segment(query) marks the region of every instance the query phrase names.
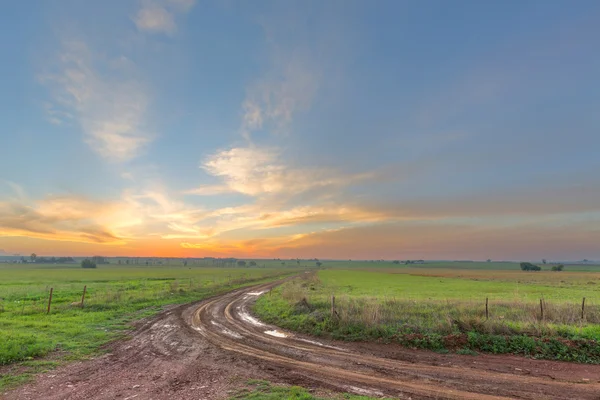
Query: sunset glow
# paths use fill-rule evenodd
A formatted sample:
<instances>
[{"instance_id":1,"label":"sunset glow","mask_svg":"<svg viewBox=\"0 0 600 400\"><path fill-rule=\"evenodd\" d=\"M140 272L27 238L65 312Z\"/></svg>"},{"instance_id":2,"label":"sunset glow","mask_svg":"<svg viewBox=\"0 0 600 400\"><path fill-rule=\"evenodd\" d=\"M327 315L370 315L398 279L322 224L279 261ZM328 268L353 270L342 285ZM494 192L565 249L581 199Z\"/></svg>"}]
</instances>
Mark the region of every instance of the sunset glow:
<instances>
[{"instance_id":1,"label":"sunset glow","mask_svg":"<svg viewBox=\"0 0 600 400\"><path fill-rule=\"evenodd\" d=\"M482 259L507 260L600 258L600 163L598 51L600 3L576 3L567 9L544 3L422 3L386 2L375 9L370 2L238 2L179 0L84 2L51 0L34 7L14 1L3 14L3 77L10 77L0 93L4 113L0 123L0 255L24 254L182 257L325 258L348 259Z\"/></svg>"}]
</instances>

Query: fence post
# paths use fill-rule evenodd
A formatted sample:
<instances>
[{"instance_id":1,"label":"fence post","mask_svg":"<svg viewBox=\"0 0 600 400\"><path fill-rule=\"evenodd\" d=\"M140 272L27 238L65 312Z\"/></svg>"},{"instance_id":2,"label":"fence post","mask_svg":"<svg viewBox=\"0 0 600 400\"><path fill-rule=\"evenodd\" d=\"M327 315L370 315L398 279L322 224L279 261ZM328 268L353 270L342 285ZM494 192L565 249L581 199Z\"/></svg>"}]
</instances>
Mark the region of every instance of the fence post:
<instances>
[{"instance_id":1,"label":"fence post","mask_svg":"<svg viewBox=\"0 0 600 400\"><path fill-rule=\"evenodd\" d=\"M53 293L53 288L50 288L49 301L48 299L47 314L49 314L50 313L52 297Z\"/></svg>"},{"instance_id":2,"label":"fence post","mask_svg":"<svg viewBox=\"0 0 600 400\"><path fill-rule=\"evenodd\" d=\"M584 297L583 296L582 305L581 314L581 318L583 321L585 314L584 314L585 312L585 302L586 298Z\"/></svg>"},{"instance_id":3,"label":"fence post","mask_svg":"<svg viewBox=\"0 0 600 400\"><path fill-rule=\"evenodd\" d=\"M540 299L540 303L541 317L542 321L544 318L544 314L543 299Z\"/></svg>"},{"instance_id":4,"label":"fence post","mask_svg":"<svg viewBox=\"0 0 600 400\"><path fill-rule=\"evenodd\" d=\"M336 311L335 308L335 296L336 295L332 294L331 299L331 317L334 318L335 316Z\"/></svg>"},{"instance_id":5,"label":"fence post","mask_svg":"<svg viewBox=\"0 0 600 400\"><path fill-rule=\"evenodd\" d=\"M84 286L81 302L81 308L85 307L84 306L84 301L86 293L87 285L84 285Z\"/></svg>"},{"instance_id":6,"label":"fence post","mask_svg":"<svg viewBox=\"0 0 600 400\"><path fill-rule=\"evenodd\" d=\"M486 320L489 319L488 304L488 299L486 296L485 310L486 316Z\"/></svg>"}]
</instances>

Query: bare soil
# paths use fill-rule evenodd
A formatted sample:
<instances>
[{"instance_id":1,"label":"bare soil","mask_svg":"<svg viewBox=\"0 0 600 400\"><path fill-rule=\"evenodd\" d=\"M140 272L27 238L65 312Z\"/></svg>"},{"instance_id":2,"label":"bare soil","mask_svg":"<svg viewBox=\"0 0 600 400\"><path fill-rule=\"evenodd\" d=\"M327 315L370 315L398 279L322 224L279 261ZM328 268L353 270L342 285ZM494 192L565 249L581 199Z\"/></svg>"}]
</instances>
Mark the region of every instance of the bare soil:
<instances>
[{"instance_id":1,"label":"bare soil","mask_svg":"<svg viewBox=\"0 0 600 400\"><path fill-rule=\"evenodd\" d=\"M426 351L412 350L389 344L325 341L283 331L275 327L264 324L252 317L249 310L256 297L277 283L272 283L239 290L204 301L170 308L151 319L139 322L131 339L113 343L108 347L109 353L94 359L70 364L39 376L35 381L0 396L4 399L74 399L225 399L248 379L260 379L315 388L324 388L365 395L409 399L600 399L600 366L530 359L512 356L440 354Z\"/></svg>"}]
</instances>

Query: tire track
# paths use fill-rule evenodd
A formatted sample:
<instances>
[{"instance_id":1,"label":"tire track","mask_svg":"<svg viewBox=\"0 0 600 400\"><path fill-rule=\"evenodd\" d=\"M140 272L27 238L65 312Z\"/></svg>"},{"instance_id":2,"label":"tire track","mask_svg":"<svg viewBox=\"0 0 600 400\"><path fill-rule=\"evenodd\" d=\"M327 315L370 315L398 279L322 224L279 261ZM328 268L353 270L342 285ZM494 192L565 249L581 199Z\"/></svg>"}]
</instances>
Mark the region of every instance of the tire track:
<instances>
[{"instance_id":1,"label":"tire track","mask_svg":"<svg viewBox=\"0 0 600 400\"><path fill-rule=\"evenodd\" d=\"M262 323L249 315L249 309L259 295L281 282L261 285L233 292L203 303L187 313L186 322L207 340L225 350L251 358L267 367L278 368L278 376L284 379L299 375L329 387L364 395L383 395L399 398L424 399L505 399L509 398L532 399L600 399L600 384L596 382L581 383L557 380L547 376L526 376L513 373L506 373L457 365L445 366L409 362L367 353L356 349L353 343L347 343L331 345L295 334L284 332L276 327ZM592 366L597 371L600 379L600 367Z\"/></svg>"}]
</instances>

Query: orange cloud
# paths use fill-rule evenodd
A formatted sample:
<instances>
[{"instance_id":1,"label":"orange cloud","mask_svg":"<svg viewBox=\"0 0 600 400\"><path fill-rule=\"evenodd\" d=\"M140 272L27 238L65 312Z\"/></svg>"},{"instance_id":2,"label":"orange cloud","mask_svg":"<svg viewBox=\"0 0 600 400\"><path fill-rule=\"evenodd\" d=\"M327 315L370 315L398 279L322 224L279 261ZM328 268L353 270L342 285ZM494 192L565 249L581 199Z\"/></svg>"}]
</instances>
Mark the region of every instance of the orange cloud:
<instances>
[{"instance_id":1,"label":"orange cloud","mask_svg":"<svg viewBox=\"0 0 600 400\"><path fill-rule=\"evenodd\" d=\"M121 244L124 240L113 232L102 223L106 215L110 213L113 206L107 203L96 202L80 197L52 197L31 205L24 205L18 202L0 202L0 236L25 236L35 238L80 242Z\"/></svg>"},{"instance_id":2,"label":"orange cloud","mask_svg":"<svg viewBox=\"0 0 600 400\"><path fill-rule=\"evenodd\" d=\"M563 259L568 258L575 259L590 258L597 254L597 244L600 239L600 233L591 223L554 226L539 224L482 227L473 225L459 224L390 223L339 229L307 235L285 246L275 249L273 253L285 257L312 257L345 259L349 258L364 259L498 259Z\"/></svg>"}]
</instances>

